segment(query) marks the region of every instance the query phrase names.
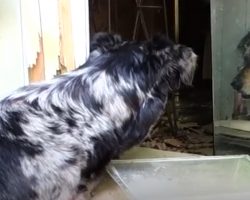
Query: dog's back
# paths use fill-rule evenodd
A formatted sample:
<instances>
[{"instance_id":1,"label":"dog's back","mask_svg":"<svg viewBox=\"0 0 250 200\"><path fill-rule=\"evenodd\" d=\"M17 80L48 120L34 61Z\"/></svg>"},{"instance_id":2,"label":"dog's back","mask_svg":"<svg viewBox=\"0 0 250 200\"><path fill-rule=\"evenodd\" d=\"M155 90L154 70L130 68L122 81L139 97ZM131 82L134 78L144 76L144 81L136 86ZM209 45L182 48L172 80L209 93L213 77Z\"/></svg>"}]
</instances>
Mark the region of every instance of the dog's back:
<instances>
[{"instance_id":1,"label":"dog's back","mask_svg":"<svg viewBox=\"0 0 250 200\"><path fill-rule=\"evenodd\" d=\"M24 87L5 99L1 101L0 106L1 107L0 118L0 200L9 200L58 199L67 200L71 197L77 182L79 182L80 173L75 174L75 169L73 169L78 167L73 165L75 157L74 153L74 137L70 137L64 136L67 127L69 130L74 123L70 118L63 117L63 111L55 105L46 105L38 102L39 93L45 92L48 86L42 85ZM64 183L72 179L72 183L67 186ZM68 120L66 124L64 120ZM65 197L61 196L63 193Z\"/></svg>"},{"instance_id":2,"label":"dog's back","mask_svg":"<svg viewBox=\"0 0 250 200\"><path fill-rule=\"evenodd\" d=\"M134 59L132 50L139 51L136 46L125 45L113 56L104 56L91 61L91 65L86 65L68 74L58 77L52 81L26 86L15 91L0 102L0 200L30 200L37 199L42 200L53 199L68 200L78 193L76 189L81 182L81 176L88 177L94 172L102 169L112 158L117 156L123 148L119 143L118 135L113 134L114 129L119 132L124 123L132 122L131 109L139 109L139 102L132 97L137 96L136 92L132 93L131 86L132 82L128 83L132 65L138 65L138 58ZM112 69L116 65L116 70Z\"/></svg>"},{"instance_id":3,"label":"dog's back","mask_svg":"<svg viewBox=\"0 0 250 200\"><path fill-rule=\"evenodd\" d=\"M150 129L162 113L167 101L168 90L179 86L181 81L185 84L190 84L195 70L194 66L196 57L190 48L157 41L149 44L121 41L119 37L100 34L92 44L90 57L86 63L74 71L46 82L23 87L14 92L0 102L0 200L76 200L83 200L82 194L86 189L86 180L94 174L103 169L110 160L134 145L139 143L148 133Z\"/></svg>"}]
</instances>

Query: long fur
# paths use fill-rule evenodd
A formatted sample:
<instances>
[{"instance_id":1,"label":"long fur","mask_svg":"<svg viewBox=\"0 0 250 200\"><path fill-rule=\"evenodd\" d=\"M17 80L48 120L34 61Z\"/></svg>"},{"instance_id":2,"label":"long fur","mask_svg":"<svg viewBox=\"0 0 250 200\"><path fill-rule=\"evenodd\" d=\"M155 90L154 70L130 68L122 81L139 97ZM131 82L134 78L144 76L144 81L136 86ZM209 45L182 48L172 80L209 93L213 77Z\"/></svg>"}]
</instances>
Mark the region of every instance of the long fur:
<instances>
[{"instance_id":1,"label":"long fur","mask_svg":"<svg viewBox=\"0 0 250 200\"><path fill-rule=\"evenodd\" d=\"M237 48L240 53L241 53L243 60L242 65L233 79L231 83L231 86L240 94L237 94L241 96L244 98L250 99L250 32L248 32L241 40Z\"/></svg>"},{"instance_id":2,"label":"long fur","mask_svg":"<svg viewBox=\"0 0 250 200\"><path fill-rule=\"evenodd\" d=\"M124 151L143 140L152 126L160 116L167 102L168 91L179 87L180 83L191 84L196 62L196 56L190 48L172 43L164 38L158 37L149 42L140 42L122 41L121 36L103 33L99 33L94 38L91 44L91 54L86 63L70 73L58 77L52 80L26 86L18 89L0 101L0 200L59 200L84 199L82 193L87 189L86 184L91 175L101 171L112 158L116 158Z\"/></svg>"},{"instance_id":3,"label":"long fur","mask_svg":"<svg viewBox=\"0 0 250 200\"><path fill-rule=\"evenodd\" d=\"M241 40L238 45L237 48L240 53L241 53L244 60L244 65L246 66L250 64L250 32L248 32Z\"/></svg>"}]
</instances>

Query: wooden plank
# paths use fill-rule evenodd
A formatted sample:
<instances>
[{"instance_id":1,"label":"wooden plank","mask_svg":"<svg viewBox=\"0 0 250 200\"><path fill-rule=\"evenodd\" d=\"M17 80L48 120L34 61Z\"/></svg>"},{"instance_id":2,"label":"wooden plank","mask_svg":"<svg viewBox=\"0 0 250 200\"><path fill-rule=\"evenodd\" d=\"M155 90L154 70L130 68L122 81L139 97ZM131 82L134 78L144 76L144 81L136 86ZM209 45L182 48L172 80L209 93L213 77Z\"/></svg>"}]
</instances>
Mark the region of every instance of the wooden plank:
<instances>
[{"instance_id":1,"label":"wooden plank","mask_svg":"<svg viewBox=\"0 0 250 200\"><path fill-rule=\"evenodd\" d=\"M232 129L240 131L244 131L248 133L248 134L250 138L250 130L249 121L245 120L222 120L220 121L215 121L214 124L215 127L225 127L232 130Z\"/></svg>"},{"instance_id":2,"label":"wooden plank","mask_svg":"<svg viewBox=\"0 0 250 200\"><path fill-rule=\"evenodd\" d=\"M59 66L59 62L58 58L60 54L59 41L59 24L58 5L58 1L44 0L39 0L41 16L42 35L43 41L44 65L45 67L45 80L49 80L53 78L56 74L58 69L60 68Z\"/></svg>"},{"instance_id":3,"label":"wooden plank","mask_svg":"<svg viewBox=\"0 0 250 200\"><path fill-rule=\"evenodd\" d=\"M216 155L235 155L250 154L250 140L246 138L237 137L231 136L227 134L219 134L215 135L215 141L214 139L215 144L217 147L215 151L216 153Z\"/></svg>"},{"instance_id":4,"label":"wooden plank","mask_svg":"<svg viewBox=\"0 0 250 200\"><path fill-rule=\"evenodd\" d=\"M60 41L60 53L59 57L60 67L61 72L69 71L74 69L75 67L74 54L73 40L72 27L71 7L70 0L58 0L59 20Z\"/></svg>"},{"instance_id":5,"label":"wooden plank","mask_svg":"<svg viewBox=\"0 0 250 200\"><path fill-rule=\"evenodd\" d=\"M222 1L212 0L211 3L211 33L212 53L212 66L213 92L213 106L214 120L219 120L220 118L220 112L221 94L220 96L221 85L220 78L222 62L222 51L221 44L222 36L222 32L223 16L222 18L223 12L222 14L223 7L223 3Z\"/></svg>"},{"instance_id":6,"label":"wooden plank","mask_svg":"<svg viewBox=\"0 0 250 200\"><path fill-rule=\"evenodd\" d=\"M224 9L223 16L224 18L222 26L223 26L222 50L222 71L220 81L221 79L221 95L222 99L220 107L221 107L221 119L227 119L232 117L234 100L234 91L230 84L231 84L233 77L236 75L238 66L242 65L242 59L239 53L236 48L243 35L245 35L245 31L246 15L245 17L246 1L244 0L235 1L233 0L224 0Z\"/></svg>"},{"instance_id":7,"label":"wooden plank","mask_svg":"<svg viewBox=\"0 0 250 200\"><path fill-rule=\"evenodd\" d=\"M230 85L233 78L237 72L237 68L242 62L241 58L237 50L237 46L240 40L245 33L246 16L245 14L246 4L246 0L240 0L236 1L232 0L213 0L211 9L212 35L212 40L213 68L214 102L214 114L215 120L224 119L229 119L232 117L234 100L234 91Z\"/></svg>"},{"instance_id":8,"label":"wooden plank","mask_svg":"<svg viewBox=\"0 0 250 200\"><path fill-rule=\"evenodd\" d=\"M249 31L250 31L250 0L247 0L246 3L245 11L246 17L246 29L245 27L246 31L245 29L246 33Z\"/></svg>"},{"instance_id":9,"label":"wooden plank","mask_svg":"<svg viewBox=\"0 0 250 200\"><path fill-rule=\"evenodd\" d=\"M83 1L75 0L71 0L70 3L71 7L72 27L73 40L74 52L74 58L76 67L77 67L85 63L89 55L89 47L90 43L89 38L90 40L89 25L89 1L87 0L81 0Z\"/></svg>"},{"instance_id":10,"label":"wooden plank","mask_svg":"<svg viewBox=\"0 0 250 200\"><path fill-rule=\"evenodd\" d=\"M37 67L38 62L41 58L40 59L39 51L40 53L42 48L41 46L42 42L41 35L41 31L40 14L39 3L38 1L30 0L21 0L20 3L21 9L20 7L21 13L22 38L23 60L23 64L27 74L27 83L30 82L39 81L43 79L44 79L44 65L43 67L43 71L38 65ZM42 61L39 61L39 66L41 62ZM34 69L31 68L34 67Z\"/></svg>"},{"instance_id":11,"label":"wooden plank","mask_svg":"<svg viewBox=\"0 0 250 200\"><path fill-rule=\"evenodd\" d=\"M36 64L33 64L33 66L29 68L29 81L30 83L44 80L45 78L45 74L44 57L43 46L42 37L39 38L40 48L40 52L37 52L37 55Z\"/></svg>"}]
</instances>

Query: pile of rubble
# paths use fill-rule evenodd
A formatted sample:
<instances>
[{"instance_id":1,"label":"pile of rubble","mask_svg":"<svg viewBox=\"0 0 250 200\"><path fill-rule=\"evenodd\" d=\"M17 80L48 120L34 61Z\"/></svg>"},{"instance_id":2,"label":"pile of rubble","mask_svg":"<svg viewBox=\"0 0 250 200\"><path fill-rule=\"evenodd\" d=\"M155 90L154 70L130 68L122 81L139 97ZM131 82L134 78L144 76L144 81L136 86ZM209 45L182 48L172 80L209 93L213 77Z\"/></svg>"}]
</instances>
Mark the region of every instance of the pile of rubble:
<instances>
[{"instance_id":1,"label":"pile of rubble","mask_svg":"<svg viewBox=\"0 0 250 200\"><path fill-rule=\"evenodd\" d=\"M198 154L203 155L213 155L213 128L212 124L202 125L198 125L200 124L194 122L178 123L178 131L177 135L172 134L168 122L167 117L163 116L158 124L152 131L150 135L140 146L146 147L163 150L190 153Z\"/></svg>"},{"instance_id":2,"label":"pile of rubble","mask_svg":"<svg viewBox=\"0 0 250 200\"><path fill-rule=\"evenodd\" d=\"M175 130L171 130L170 125L168 119L169 113L174 113L173 110L167 108L164 115L162 116L157 124L153 129L150 135L142 144L142 146L147 147L163 150L198 154L205 155L213 155L214 148L214 144L213 139L214 139L213 130L213 123L212 90L210 82L208 85L206 85L185 90L183 90L178 94L180 94L177 109L177 123L178 133L174 134ZM167 104L171 106L171 100Z\"/></svg>"}]
</instances>

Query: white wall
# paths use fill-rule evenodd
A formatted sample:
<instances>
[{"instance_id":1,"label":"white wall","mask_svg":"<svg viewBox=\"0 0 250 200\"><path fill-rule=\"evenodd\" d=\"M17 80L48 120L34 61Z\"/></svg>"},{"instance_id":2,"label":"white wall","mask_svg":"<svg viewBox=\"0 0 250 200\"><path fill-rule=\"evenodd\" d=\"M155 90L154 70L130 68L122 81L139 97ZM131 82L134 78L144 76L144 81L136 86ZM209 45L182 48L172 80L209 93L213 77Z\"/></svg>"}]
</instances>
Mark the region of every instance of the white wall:
<instances>
[{"instance_id":1,"label":"white wall","mask_svg":"<svg viewBox=\"0 0 250 200\"><path fill-rule=\"evenodd\" d=\"M20 8L20 0L0 0L0 23L1 27L0 32L0 97L12 90L27 83L27 77L25 74L27 68L24 69L22 57L21 27Z\"/></svg>"}]
</instances>

